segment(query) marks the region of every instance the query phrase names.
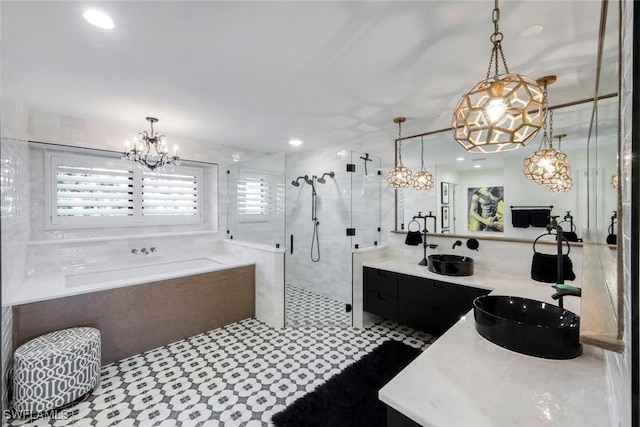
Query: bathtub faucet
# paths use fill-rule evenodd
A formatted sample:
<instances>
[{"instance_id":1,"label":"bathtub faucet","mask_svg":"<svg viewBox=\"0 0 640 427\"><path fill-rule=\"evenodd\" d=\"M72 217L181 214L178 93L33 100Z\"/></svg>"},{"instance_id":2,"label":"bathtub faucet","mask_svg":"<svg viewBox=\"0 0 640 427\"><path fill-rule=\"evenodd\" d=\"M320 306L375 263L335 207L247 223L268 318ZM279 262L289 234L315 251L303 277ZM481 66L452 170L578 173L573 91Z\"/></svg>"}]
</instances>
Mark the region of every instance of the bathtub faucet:
<instances>
[{"instance_id":1,"label":"bathtub faucet","mask_svg":"<svg viewBox=\"0 0 640 427\"><path fill-rule=\"evenodd\" d=\"M151 247L150 250L151 253L157 252L155 251L157 250L156 247Z\"/></svg>"},{"instance_id":2,"label":"bathtub faucet","mask_svg":"<svg viewBox=\"0 0 640 427\"><path fill-rule=\"evenodd\" d=\"M146 249L148 248L142 248L140 251L146 255L147 254L149 254L148 250Z\"/></svg>"},{"instance_id":3,"label":"bathtub faucet","mask_svg":"<svg viewBox=\"0 0 640 427\"><path fill-rule=\"evenodd\" d=\"M138 252L138 250L134 248L134 249L131 250L132 255L133 254L137 254Z\"/></svg>"}]
</instances>

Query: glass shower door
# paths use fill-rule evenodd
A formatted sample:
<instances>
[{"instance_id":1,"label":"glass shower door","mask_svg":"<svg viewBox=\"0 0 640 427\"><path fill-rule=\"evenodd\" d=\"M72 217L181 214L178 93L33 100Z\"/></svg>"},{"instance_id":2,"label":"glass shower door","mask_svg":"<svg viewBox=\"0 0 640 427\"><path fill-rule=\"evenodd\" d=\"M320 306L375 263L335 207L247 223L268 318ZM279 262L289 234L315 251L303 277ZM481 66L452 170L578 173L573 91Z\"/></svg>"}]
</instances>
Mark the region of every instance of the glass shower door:
<instances>
[{"instance_id":1,"label":"glass shower door","mask_svg":"<svg viewBox=\"0 0 640 427\"><path fill-rule=\"evenodd\" d=\"M285 324L289 326L310 325L333 325L348 326L352 324L351 313L347 308L352 304L351 287L351 245L347 230L351 225L351 175L345 168L350 159L347 151L312 150L312 151L286 153L286 226L287 248L285 258Z\"/></svg>"},{"instance_id":2,"label":"glass shower door","mask_svg":"<svg viewBox=\"0 0 640 427\"><path fill-rule=\"evenodd\" d=\"M351 203L352 227L355 233L351 238L352 249L354 249L377 245L381 242L381 158L377 156L371 156L367 153L352 151L351 156L351 163L354 167L351 173Z\"/></svg>"}]
</instances>

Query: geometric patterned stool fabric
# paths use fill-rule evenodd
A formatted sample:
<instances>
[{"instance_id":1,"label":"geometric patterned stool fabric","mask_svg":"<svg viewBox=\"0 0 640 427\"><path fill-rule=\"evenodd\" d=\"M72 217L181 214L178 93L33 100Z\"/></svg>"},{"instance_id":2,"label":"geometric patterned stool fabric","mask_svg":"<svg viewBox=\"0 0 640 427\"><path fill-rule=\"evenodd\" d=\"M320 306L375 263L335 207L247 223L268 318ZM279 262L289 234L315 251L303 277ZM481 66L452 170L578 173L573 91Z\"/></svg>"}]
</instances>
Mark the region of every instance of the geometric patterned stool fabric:
<instances>
[{"instance_id":1,"label":"geometric patterned stool fabric","mask_svg":"<svg viewBox=\"0 0 640 427\"><path fill-rule=\"evenodd\" d=\"M77 399L97 386L100 378L101 354L101 338L99 329L87 327L76 327L52 332L33 339L15 350L13 365L13 406L15 410L36 413L51 410L67 404Z\"/></svg>"}]
</instances>

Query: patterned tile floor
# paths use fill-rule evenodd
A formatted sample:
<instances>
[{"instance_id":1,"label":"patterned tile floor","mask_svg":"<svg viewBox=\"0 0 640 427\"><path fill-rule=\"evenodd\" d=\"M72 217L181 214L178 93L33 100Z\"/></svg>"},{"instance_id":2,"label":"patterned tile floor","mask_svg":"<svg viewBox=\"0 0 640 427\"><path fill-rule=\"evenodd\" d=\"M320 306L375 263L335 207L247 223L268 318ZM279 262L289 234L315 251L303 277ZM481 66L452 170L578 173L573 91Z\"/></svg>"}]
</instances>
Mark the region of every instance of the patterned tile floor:
<instances>
[{"instance_id":1,"label":"patterned tile floor","mask_svg":"<svg viewBox=\"0 0 640 427\"><path fill-rule=\"evenodd\" d=\"M428 334L387 321L363 329L331 326L322 327L306 326L274 329L255 319L247 319L242 321L107 365L102 368L100 385L86 400L62 411L51 412L40 420L17 419L9 422L7 426L143 426L184 427L197 426L270 426L271 416L331 377L386 340L393 339L402 341L415 347L425 349L435 339Z\"/></svg>"},{"instance_id":2,"label":"patterned tile floor","mask_svg":"<svg viewBox=\"0 0 640 427\"><path fill-rule=\"evenodd\" d=\"M285 300L286 326L316 325L315 326L329 325L352 326L352 321L351 313L346 311L345 303L339 301L314 292L307 289L289 284L285 286Z\"/></svg>"}]
</instances>

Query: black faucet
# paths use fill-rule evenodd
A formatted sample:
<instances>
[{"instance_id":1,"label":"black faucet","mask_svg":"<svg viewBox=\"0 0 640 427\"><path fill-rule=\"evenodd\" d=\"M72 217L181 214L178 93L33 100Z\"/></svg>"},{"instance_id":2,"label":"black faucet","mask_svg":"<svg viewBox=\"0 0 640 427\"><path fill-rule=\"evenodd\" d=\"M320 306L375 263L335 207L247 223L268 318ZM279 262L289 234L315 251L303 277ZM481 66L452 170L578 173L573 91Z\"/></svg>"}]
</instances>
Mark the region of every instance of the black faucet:
<instances>
[{"instance_id":1,"label":"black faucet","mask_svg":"<svg viewBox=\"0 0 640 427\"><path fill-rule=\"evenodd\" d=\"M554 229L556 230L557 252L557 277L556 284L564 284L564 273L563 250L562 245L563 239L562 234L563 230L557 220L558 216L550 216L550 223L545 227L549 233Z\"/></svg>"},{"instance_id":2,"label":"black faucet","mask_svg":"<svg viewBox=\"0 0 640 427\"><path fill-rule=\"evenodd\" d=\"M573 286L562 284L557 284L552 286L557 292L551 296L553 300L559 300L559 307L563 309L563 296L574 296L581 297L581 289Z\"/></svg>"},{"instance_id":3,"label":"black faucet","mask_svg":"<svg viewBox=\"0 0 640 427\"><path fill-rule=\"evenodd\" d=\"M423 216L420 210L417 216L413 216L413 220L420 219L424 219L423 240L423 250L424 254L423 258L419 263L419 265L428 266L428 261L426 256L426 252L427 246L431 248L437 247L437 245L428 245L427 243L427 235L428 231L427 226L427 218L433 218L434 232L436 231L437 220L436 216L432 215L432 211L429 211L429 214Z\"/></svg>"},{"instance_id":4,"label":"black faucet","mask_svg":"<svg viewBox=\"0 0 640 427\"><path fill-rule=\"evenodd\" d=\"M454 249L458 246L461 246L462 244L461 240L456 240L458 241L455 241L452 247L452 249Z\"/></svg>"}]
</instances>

